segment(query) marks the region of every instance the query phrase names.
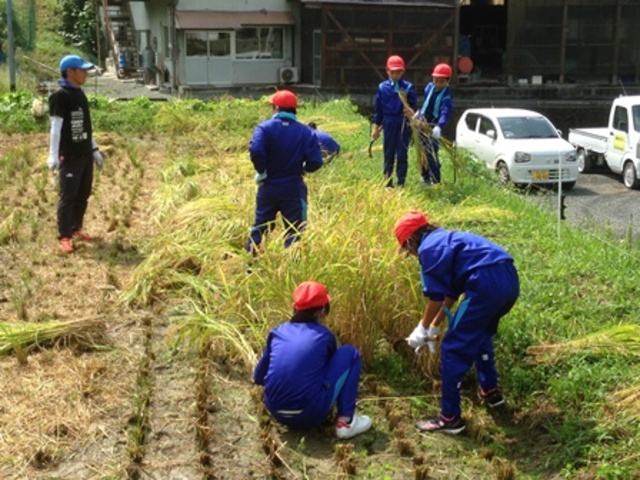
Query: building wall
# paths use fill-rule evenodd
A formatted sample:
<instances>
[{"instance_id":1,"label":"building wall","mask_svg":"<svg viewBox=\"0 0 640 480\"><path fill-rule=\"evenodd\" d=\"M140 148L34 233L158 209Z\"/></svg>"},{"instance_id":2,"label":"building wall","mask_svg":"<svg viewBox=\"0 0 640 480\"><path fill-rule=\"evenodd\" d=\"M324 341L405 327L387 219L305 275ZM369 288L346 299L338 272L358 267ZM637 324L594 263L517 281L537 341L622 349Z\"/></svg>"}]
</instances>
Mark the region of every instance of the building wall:
<instances>
[{"instance_id":1,"label":"building wall","mask_svg":"<svg viewBox=\"0 0 640 480\"><path fill-rule=\"evenodd\" d=\"M358 88L377 83L386 78L385 66L386 60L392 54L402 55L407 65L406 78L421 88L428 82L434 65L441 62L452 64L455 58L457 24L456 9L433 7L394 7L387 5L324 4L302 7L302 48L305 53L302 60L302 78L305 83L319 83L326 87Z\"/></svg>"},{"instance_id":2,"label":"building wall","mask_svg":"<svg viewBox=\"0 0 640 480\"><path fill-rule=\"evenodd\" d=\"M640 79L640 51L637 47L640 36L639 24L640 16L640 0L522 0L509 3L508 20L508 72L510 83L530 81L535 75L545 83L616 83L620 81L637 83Z\"/></svg>"},{"instance_id":3,"label":"building wall","mask_svg":"<svg viewBox=\"0 0 640 480\"><path fill-rule=\"evenodd\" d=\"M287 11L291 9L291 2L287 0L217 0L213 1L209 0L179 0L177 9L182 10L194 10L198 11L203 10L232 11L255 11L265 9L275 11Z\"/></svg>"},{"instance_id":4,"label":"building wall","mask_svg":"<svg viewBox=\"0 0 640 480\"><path fill-rule=\"evenodd\" d=\"M253 84L280 84L279 70L294 65L293 37L295 29L292 25L283 25L283 53L282 58L271 59L259 58L254 59L235 57L235 50L243 40L236 36L238 30L226 29L225 35L230 35L232 44L230 57L226 58L213 58L206 55L189 56L186 38L187 34L209 36L219 31L213 28L209 29L204 26L195 30L185 28L179 29L174 17L174 10L164 1L131 2L136 28L142 37L148 36L149 42L157 53L157 58L161 68L171 77L170 82L173 86L186 85L204 85L219 86ZM202 0L180 0L175 8L180 11L202 11L253 12L264 10L274 12L291 12L292 8L291 2L286 0L218 0L214 2ZM150 34L141 34L146 30Z\"/></svg>"}]
</instances>

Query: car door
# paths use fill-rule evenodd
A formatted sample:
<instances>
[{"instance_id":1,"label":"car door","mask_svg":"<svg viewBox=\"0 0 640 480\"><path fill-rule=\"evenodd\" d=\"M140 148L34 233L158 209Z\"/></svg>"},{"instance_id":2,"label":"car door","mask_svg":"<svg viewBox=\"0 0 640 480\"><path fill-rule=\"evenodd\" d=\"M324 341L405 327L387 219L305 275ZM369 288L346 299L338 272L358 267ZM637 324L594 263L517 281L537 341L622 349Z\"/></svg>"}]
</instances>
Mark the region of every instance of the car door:
<instances>
[{"instance_id":1,"label":"car door","mask_svg":"<svg viewBox=\"0 0 640 480\"><path fill-rule=\"evenodd\" d=\"M479 159L485 163L488 168L493 168L496 155L496 147L497 143L496 139L498 134L497 126L493 120L487 116L483 115L479 118L478 134L476 140L476 147L475 147Z\"/></svg>"},{"instance_id":2,"label":"car door","mask_svg":"<svg viewBox=\"0 0 640 480\"><path fill-rule=\"evenodd\" d=\"M618 173L622 171L622 161L626 152L629 147L628 143L630 122L628 111L626 107L618 105L614 109L612 115L609 136L609 140L607 144L606 160L609 167L613 172Z\"/></svg>"},{"instance_id":3,"label":"car door","mask_svg":"<svg viewBox=\"0 0 640 480\"><path fill-rule=\"evenodd\" d=\"M475 145L475 139L477 136L477 126L479 115L473 112L467 112L466 114L460 122L457 128L456 135L456 143L458 147L463 148L475 155L473 148Z\"/></svg>"}]
</instances>

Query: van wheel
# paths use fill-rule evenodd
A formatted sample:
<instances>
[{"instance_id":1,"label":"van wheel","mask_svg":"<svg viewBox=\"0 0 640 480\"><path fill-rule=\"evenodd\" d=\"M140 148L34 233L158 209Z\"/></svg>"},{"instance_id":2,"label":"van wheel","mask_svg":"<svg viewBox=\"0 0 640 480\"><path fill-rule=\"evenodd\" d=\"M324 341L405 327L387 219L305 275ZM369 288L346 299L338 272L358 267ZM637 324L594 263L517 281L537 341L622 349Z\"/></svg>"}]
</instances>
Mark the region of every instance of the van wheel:
<instances>
[{"instance_id":1,"label":"van wheel","mask_svg":"<svg viewBox=\"0 0 640 480\"><path fill-rule=\"evenodd\" d=\"M625 186L630 189L636 189L640 188L640 180L638 180L637 175L636 169L632 161L627 161L623 168L623 182Z\"/></svg>"},{"instance_id":2,"label":"van wheel","mask_svg":"<svg viewBox=\"0 0 640 480\"><path fill-rule=\"evenodd\" d=\"M584 149L579 149L577 154L577 158L578 172L581 173L586 173L592 170L593 164L591 157Z\"/></svg>"},{"instance_id":3,"label":"van wheel","mask_svg":"<svg viewBox=\"0 0 640 480\"><path fill-rule=\"evenodd\" d=\"M496 172L499 178L501 184L504 186L508 185L510 181L510 176L509 171L507 165L503 162L499 162L496 168Z\"/></svg>"}]
</instances>

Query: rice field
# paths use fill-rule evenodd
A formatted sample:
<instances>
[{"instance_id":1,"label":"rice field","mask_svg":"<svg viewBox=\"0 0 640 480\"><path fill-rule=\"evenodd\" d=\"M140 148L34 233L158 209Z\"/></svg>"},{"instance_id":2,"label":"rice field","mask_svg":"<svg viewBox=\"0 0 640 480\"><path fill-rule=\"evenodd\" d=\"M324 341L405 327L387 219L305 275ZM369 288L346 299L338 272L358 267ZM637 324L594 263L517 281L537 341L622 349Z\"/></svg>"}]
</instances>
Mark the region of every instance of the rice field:
<instances>
[{"instance_id":1,"label":"rice field","mask_svg":"<svg viewBox=\"0 0 640 480\"><path fill-rule=\"evenodd\" d=\"M415 479L484 478L636 478L638 431L638 307L635 299L638 252L631 244L612 249L564 225L559 240L553 216L526 201L523 194L504 189L483 169L449 147L443 155L444 184L426 190L419 184L419 152L412 150L406 189L383 188L381 141L368 158L369 125L348 100L304 101L298 113L301 122L315 121L343 145L336 161L307 177L310 207L308 227L301 242L285 250L280 225L272 232L255 262L242 250L253 219L255 188L247 147L254 125L271 114L267 102L227 98L209 102L192 100L150 105L140 101L123 105L92 97L92 118L108 162L96 178L86 228L95 238L68 257L59 253L55 239L55 180L46 169L47 125L30 126L35 134L4 133L0 153L0 385L0 478L107 478L111 479L178 478L364 478ZM414 421L438 411L439 370L437 357L415 356L404 342L424 310L416 261L398 255L392 228L399 215L416 208L447 228L474 231L499 243L514 255L522 280L522 297L502 324L496 341L497 361L509 406L499 413L489 412L476 400L472 375L461 386L469 434L455 438L417 434ZM311 432L288 432L266 415L250 375L269 329L289 318L292 289L309 278L327 284L333 300L329 324L341 342L357 345L365 361L358 409L373 417L374 429L348 443L335 441L331 423Z\"/></svg>"}]
</instances>

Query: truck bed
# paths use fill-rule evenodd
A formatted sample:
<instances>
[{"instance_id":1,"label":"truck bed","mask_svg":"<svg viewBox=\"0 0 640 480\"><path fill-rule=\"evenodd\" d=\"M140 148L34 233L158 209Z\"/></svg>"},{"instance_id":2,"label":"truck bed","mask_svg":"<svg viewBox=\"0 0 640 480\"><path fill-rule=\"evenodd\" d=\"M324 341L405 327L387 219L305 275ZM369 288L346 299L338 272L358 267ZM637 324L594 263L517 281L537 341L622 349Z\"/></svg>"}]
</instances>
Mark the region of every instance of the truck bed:
<instances>
[{"instance_id":1,"label":"truck bed","mask_svg":"<svg viewBox=\"0 0 640 480\"><path fill-rule=\"evenodd\" d=\"M603 153L606 151L609 133L609 127L598 127L594 128L569 129L568 141L573 144L577 148L582 148L599 153Z\"/></svg>"}]
</instances>

